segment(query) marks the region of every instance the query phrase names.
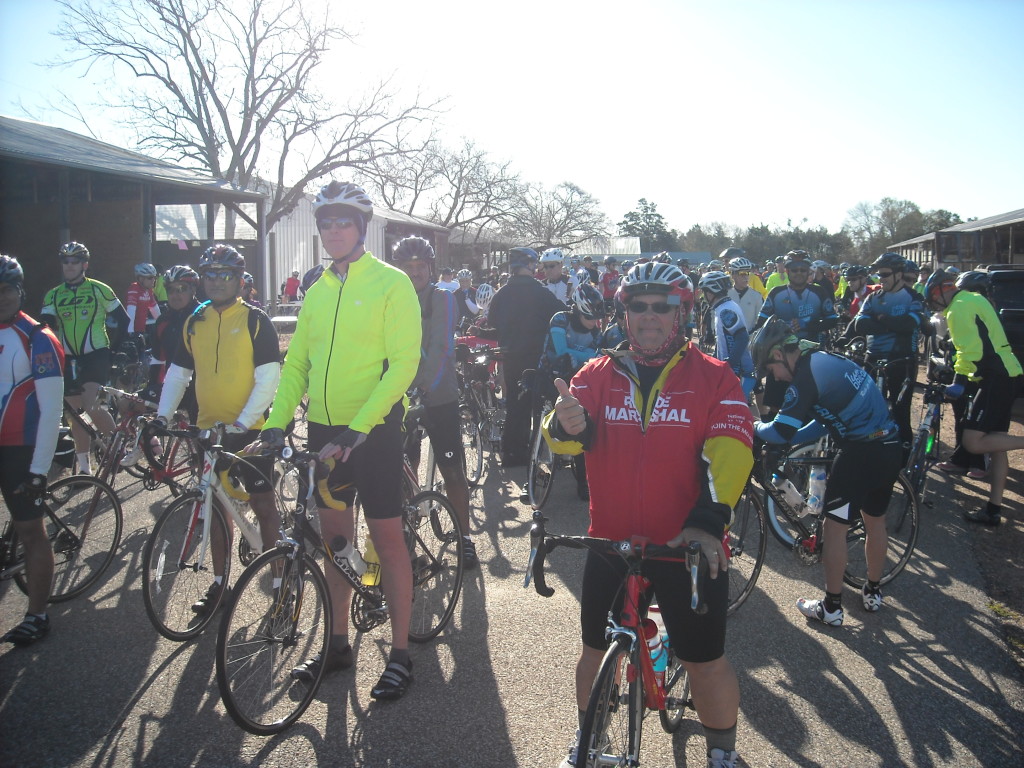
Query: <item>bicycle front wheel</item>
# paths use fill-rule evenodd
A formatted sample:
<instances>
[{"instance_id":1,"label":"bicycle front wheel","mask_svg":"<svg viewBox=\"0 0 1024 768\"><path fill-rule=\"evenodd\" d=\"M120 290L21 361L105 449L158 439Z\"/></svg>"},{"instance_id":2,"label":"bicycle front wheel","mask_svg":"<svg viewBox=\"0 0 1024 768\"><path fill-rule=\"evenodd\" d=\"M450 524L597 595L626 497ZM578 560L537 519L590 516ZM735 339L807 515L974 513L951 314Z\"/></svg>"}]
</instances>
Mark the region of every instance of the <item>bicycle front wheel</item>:
<instances>
[{"instance_id":1,"label":"bicycle front wheel","mask_svg":"<svg viewBox=\"0 0 1024 768\"><path fill-rule=\"evenodd\" d=\"M535 431L529 463L528 486L528 494L531 505L539 510L546 502L550 494L556 469L556 461L547 442L543 436L542 431L539 426Z\"/></svg>"},{"instance_id":2,"label":"bicycle front wheel","mask_svg":"<svg viewBox=\"0 0 1024 768\"><path fill-rule=\"evenodd\" d=\"M729 589L728 615L734 613L752 592L759 576L766 555L767 539L767 519L759 492L748 484L736 506L732 523L727 534L730 560L728 569Z\"/></svg>"},{"instance_id":3,"label":"bicycle front wheel","mask_svg":"<svg viewBox=\"0 0 1024 768\"><path fill-rule=\"evenodd\" d=\"M295 560L286 548L265 552L243 571L225 608L217 639L216 666L218 687L226 709L236 723L251 734L266 735L282 732L301 716L315 696L323 675L323 664L312 680L294 679L290 672L308 658L327 654L332 623L331 605L325 576L309 554ZM277 574L281 577L280 587L273 587Z\"/></svg>"},{"instance_id":4,"label":"bicycle front wheel","mask_svg":"<svg viewBox=\"0 0 1024 768\"><path fill-rule=\"evenodd\" d=\"M901 471L893 488L893 492L885 514L885 525L888 536L888 544L880 584L884 585L892 580L902 571L913 554L919 527L919 512L918 499L904 473ZM848 557L844 580L850 586L860 589L867 581L867 565L865 555L866 533L863 520L859 518L850 527L847 536Z\"/></svg>"},{"instance_id":5,"label":"bicycle front wheel","mask_svg":"<svg viewBox=\"0 0 1024 768\"><path fill-rule=\"evenodd\" d=\"M475 487L480 483L483 466L483 448L479 420L472 407L465 404L459 407L460 423L464 455L466 477L470 487Z\"/></svg>"},{"instance_id":6,"label":"bicycle front wheel","mask_svg":"<svg viewBox=\"0 0 1024 768\"><path fill-rule=\"evenodd\" d=\"M416 495L406 503L404 526L412 561L413 583L413 597L409 639L415 642L424 642L433 638L448 624L454 612L460 595L463 576L463 533L453 508L447 498L435 492L427 491Z\"/></svg>"},{"instance_id":7,"label":"bicycle front wheel","mask_svg":"<svg viewBox=\"0 0 1024 768\"><path fill-rule=\"evenodd\" d=\"M633 667L628 641L621 639L612 643L602 661L592 689L582 727L577 751L576 768L597 768L601 766L638 765L644 706L643 692L639 676L639 667Z\"/></svg>"},{"instance_id":8,"label":"bicycle front wheel","mask_svg":"<svg viewBox=\"0 0 1024 768\"><path fill-rule=\"evenodd\" d=\"M687 708L693 708L688 675L681 661L672 653L665 674L666 707L658 712L663 730L668 733L675 733L680 726Z\"/></svg>"},{"instance_id":9,"label":"bicycle front wheel","mask_svg":"<svg viewBox=\"0 0 1024 768\"><path fill-rule=\"evenodd\" d=\"M215 603L198 612L192 608L206 594L214 579L213 546L221 546L225 564L223 583L228 585L230 569L230 535L222 515L211 510L210 540L204 547L203 496L196 491L175 500L158 519L146 543L143 554L143 596L146 612L157 631L169 640L182 641L195 637L210 623L223 596L223 589L215 598Z\"/></svg>"},{"instance_id":10,"label":"bicycle front wheel","mask_svg":"<svg viewBox=\"0 0 1024 768\"><path fill-rule=\"evenodd\" d=\"M122 535L123 520L121 503L114 489L94 476L75 475L61 480L50 486L44 502L50 512L44 520L46 531L54 552L54 574L49 601L53 603L69 600L83 593L97 582L113 560ZM19 574L16 579L23 592L27 587L23 574Z\"/></svg>"}]
</instances>

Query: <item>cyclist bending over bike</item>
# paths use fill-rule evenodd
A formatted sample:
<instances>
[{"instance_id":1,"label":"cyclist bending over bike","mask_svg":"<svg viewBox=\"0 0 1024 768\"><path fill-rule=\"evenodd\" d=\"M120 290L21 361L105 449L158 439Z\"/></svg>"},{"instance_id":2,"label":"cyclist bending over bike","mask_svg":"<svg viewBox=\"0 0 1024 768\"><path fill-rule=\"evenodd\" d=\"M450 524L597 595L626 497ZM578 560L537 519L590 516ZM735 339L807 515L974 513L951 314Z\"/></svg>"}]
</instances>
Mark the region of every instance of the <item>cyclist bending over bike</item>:
<instances>
[{"instance_id":1,"label":"cyclist bending over bike","mask_svg":"<svg viewBox=\"0 0 1024 768\"><path fill-rule=\"evenodd\" d=\"M806 616L836 627L843 623L842 586L847 560L846 534L854 515L861 514L864 520L867 582L862 589L862 603L867 612L879 611L883 601L879 587L889 543L884 517L901 465L901 446L897 428L889 414L888 407L872 378L852 360L830 353L818 351L818 345L798 338L789 324L773 316L752 336L751 349L757 370L771 373L776 380L787 383L782 408L772 421L755 424L755 436L763 442L777 445L810 442L828 431L841 447L827 480L824 502L823 560L826 574L825 598L818 600L798 599L797 608Z\"/></svg>"},{"instance_id":2,"label":"cyclist bending over bike","mask_svg":"<svg viewBox=\"0 0 1024 768\"><path fill-rule=\"evenodd\" d=\"M710 610L701 616L690 609L690 590L684 562L651 562L645 575L651 579L673 648L690 676L693 699L707 739L708 765L717 768L734 767L739 690L735 674L724 653L728 591L727 564L722 538L752 465L751 416L738 380L725 363L712 359L689 344L686 323L694 298L691 285L678 266L660 263L642 263L632 268L623 282L622 297L626 307L627 342L584 365L568 387L562 379L555 380L560 396L544 427L556 453L587 452L591 492L589 535L619 540L642 535L655 544L678 546L697 540L709 556L709 577L704 594ZM581 724L596 673L606 648L605 629L609 609L619 612L624 561L588 552L584 571L581 603L582 651L576 670L576 695ZM563 766L574 765L578 744L574 743Z\"/></svg>"}]
</instances>

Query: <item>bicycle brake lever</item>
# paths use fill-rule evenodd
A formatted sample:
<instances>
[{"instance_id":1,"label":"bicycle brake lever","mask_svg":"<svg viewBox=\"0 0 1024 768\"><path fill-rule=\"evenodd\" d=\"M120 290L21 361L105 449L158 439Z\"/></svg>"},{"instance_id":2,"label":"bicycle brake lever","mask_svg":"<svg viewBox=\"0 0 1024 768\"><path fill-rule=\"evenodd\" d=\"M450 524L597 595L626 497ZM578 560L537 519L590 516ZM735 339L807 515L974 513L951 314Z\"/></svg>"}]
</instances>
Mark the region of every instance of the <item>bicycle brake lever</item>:
<instances>
[{"instance_id":1,"label":"bicycle brake lever","mask_svg":"<svg viewBox=\"0 0 1024 768\"><path fill-rule=\"evenodd\" d=\"M701 573L701 547L699 542L693 541L688 545L686 559L691 581L691 610L700 615L707 613L708 609L707 605L703 602L700 588L702 584Z\"/></svg>"}]
</instances>

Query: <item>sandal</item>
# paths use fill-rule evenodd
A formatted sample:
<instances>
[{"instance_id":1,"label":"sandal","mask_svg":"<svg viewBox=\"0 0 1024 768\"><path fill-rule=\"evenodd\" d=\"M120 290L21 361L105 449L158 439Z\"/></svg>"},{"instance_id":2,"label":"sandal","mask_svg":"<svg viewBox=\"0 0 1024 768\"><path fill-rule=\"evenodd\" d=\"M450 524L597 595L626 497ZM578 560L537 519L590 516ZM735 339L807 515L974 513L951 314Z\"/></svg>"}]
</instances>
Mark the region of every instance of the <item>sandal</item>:
<instances>
[{"instance_id":1,"label":"sandal","mask_svg":"<svg viewBox=\"0 0 1024 768\"><path fill-rule=\"evenodd\" d=\"M412 664L411 659L407 666L393 661L388 663L377 684L371 691L372 698L379 700L394 700L402 697L413 680L412 673Z\"/></svg>"},{"instance_id":2,"label":"sandal","mask_svg":"<svg viewBox=\"0 0 1024 768\"><path fill-rule=\"evenodd\" d=\"M0 642L10 642L18 646L26 646L44 638L50 630L50 623L49 618L27 613L22 622L0 638Z\"/></svg>"}]
</instances>

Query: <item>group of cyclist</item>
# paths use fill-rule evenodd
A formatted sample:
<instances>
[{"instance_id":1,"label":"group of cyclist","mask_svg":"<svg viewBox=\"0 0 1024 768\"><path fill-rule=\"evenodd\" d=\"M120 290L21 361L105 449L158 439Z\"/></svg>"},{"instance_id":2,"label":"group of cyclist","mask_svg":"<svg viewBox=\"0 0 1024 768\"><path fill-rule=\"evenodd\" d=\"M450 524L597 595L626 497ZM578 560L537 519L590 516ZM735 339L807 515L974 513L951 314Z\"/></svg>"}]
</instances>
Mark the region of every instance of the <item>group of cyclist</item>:
<instances>
[{"instance_id":1,"label":"group of cyclist","mask_svg":"<svg viewBox=\"0 0 1024 768\"><path fill-rule=\"evenodd\" d=\"M692 279L666 253L630 264L608 257L599 271L588 257L575 263L560 249L511 248L507 275L476 287L468 269L444 283L429 240L404 237L384 261L364 248L373 203L359 186L331 181L316 197L314 211L326 265L288 289L305 297L283 365L274 324L252 301L243 255L226 243L207 248L195 268L179 264L160 276L151 265L139 265L125 308L109 287L86 276L91 254L82 243L67 243L59 252L64 281L46 294L39 324L24 313L24 273L15 258L0 256L0 392L0 487L25 549L30 603L24 620L3 639L27 645L48 634L46 603L54 561L35 500L44 493L65 399L86 410L101 434L115 429L97 394L110 375L112 336L146 333L153 359L143 398L157 403L154 430L183 408L200 428L227 424L226 449L251 455L241 474L266 547L274 546L281 523L271 487L273 451L281 448L300 401L308 400L308 448L334 463L329 482L346 508L316 497L325 543L354 538L353 502L357 491L380 562L393 633L388 662L371 694L378 699L400 699L413 680L408 644L413 579L400 520L405 392L416 389L425 407L423 420L451 501L465 533L464 566L479 565L469 530L469 489L464 469L454 342L459 327L494 336L502 349L506 410L500 463L508 468L527 464L530 429L537 417L553 450L574 456L578 495L589 502L590 535L621 540L636 536L673 547L697 541L709 558L708 613L694 613L681 563L656 563L649 575L674 651L688 671L711 767L735 766L739 688L724 647L729 565L722 539L760 447L812 441L827 430L840 449L824 493L825 597L797 601L801 614L830 625L841 625L846 528L859 513L865 519L868 578L860 597L867 612L883 607L879 581L887 543L883 514L910 441L908 382L915 378L917 338L928 326L926 308L944 312L955 357L950 399L975 391L962 423L964 449L990 457L991 491L987 507L964 514L971 522L999 524L1008 452L1024 447L1024 438L1008 435L1009 409L1023 374L990 303L947 271L937 270L921 285L919 271L894 252L836 275L802 251L791 251L762 276L740 248L730 248ZM606 612L621 607L622 562L590 553L584 569L576 692L580 723L603 651ZM328 651L292 671L301 680L354 665L348 623L351 588L341 575L327 569L334 619ZM223 547L215 546L213 582L192 610L201 614L219 602L225 590ZM528 370L556 403L551 414L537 414L535 393L519 386ZM865 368L833 351L856 337L866 338ZM74 434L79 471L90 470L87 436ZM564 765L575 765L579 745L574 742ZM708 355L690 341L695 329ZM156 297L159 277L167 299Z\"/></svg>"}]
</instances>

